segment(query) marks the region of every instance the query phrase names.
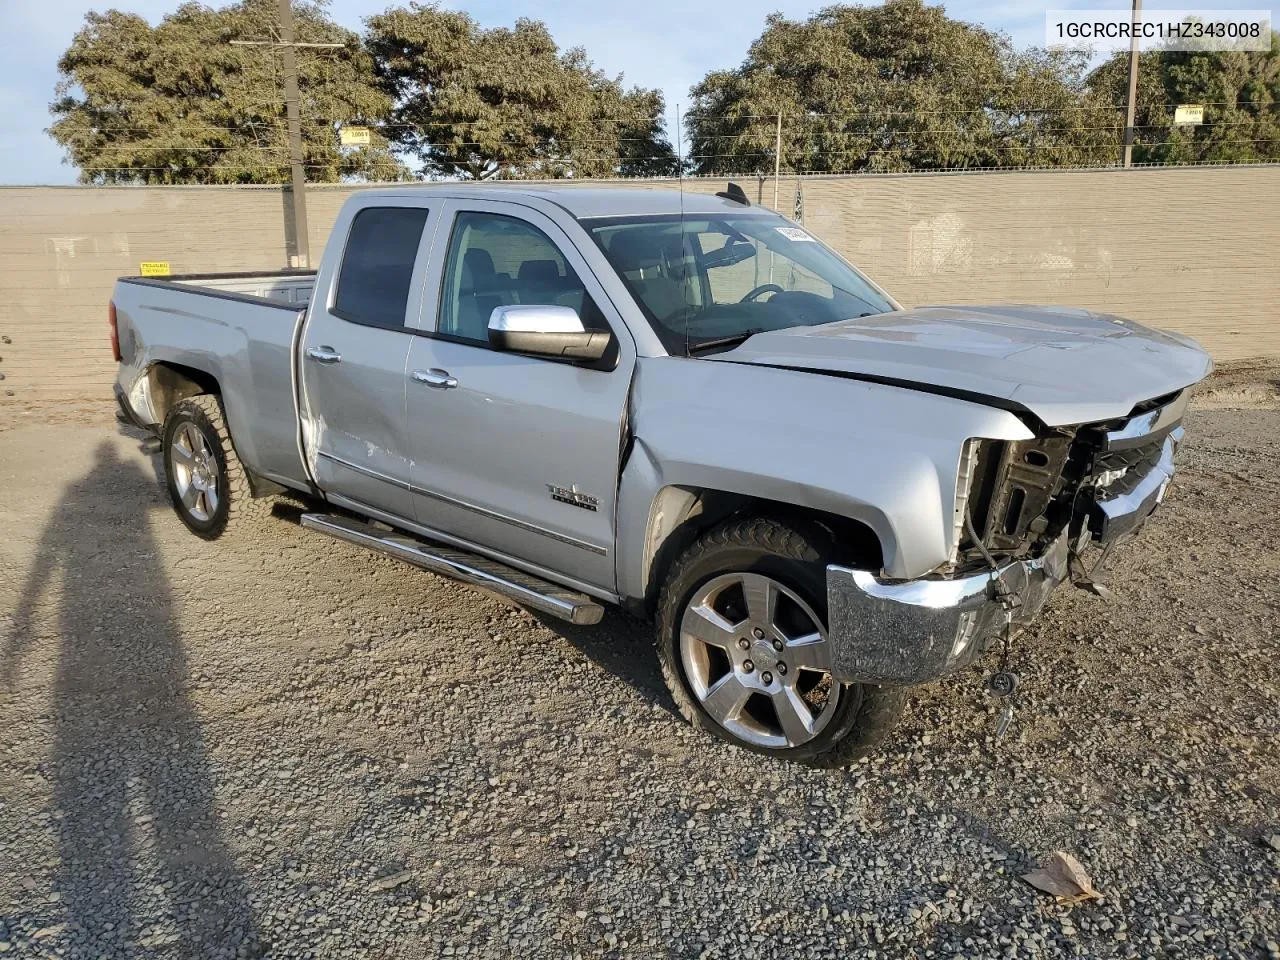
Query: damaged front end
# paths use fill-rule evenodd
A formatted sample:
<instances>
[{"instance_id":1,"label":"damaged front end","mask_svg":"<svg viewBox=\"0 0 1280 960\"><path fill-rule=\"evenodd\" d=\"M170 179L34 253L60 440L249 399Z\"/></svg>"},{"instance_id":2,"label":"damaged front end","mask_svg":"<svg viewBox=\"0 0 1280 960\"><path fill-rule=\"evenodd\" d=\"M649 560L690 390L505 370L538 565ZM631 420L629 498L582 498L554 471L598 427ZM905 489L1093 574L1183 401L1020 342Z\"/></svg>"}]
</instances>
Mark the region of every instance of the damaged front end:
<instances>
[{"instance_id":1,"label":"damaged front end","mask_svg":"<svg viewBox=\"0 0 1280 960\"><path fill-rule=\"evenodd\" d=\"M1135 534L1164 497L1174 472L1173 458L1181 438L1188 393L1183 392L1141 404L1124 420L1048 430L1034 440L1008 442L969 440L962 457L951 562L931 576L909 581L880 580L869 572L835 565L827 567L829 615L834 677L842 681L903 685L926 683L971 664L997 638L1025 625L1039 613L1052 590L1066 578L1097 591L1102 562L1116 542Z\"/></svg>"}]
</instances>

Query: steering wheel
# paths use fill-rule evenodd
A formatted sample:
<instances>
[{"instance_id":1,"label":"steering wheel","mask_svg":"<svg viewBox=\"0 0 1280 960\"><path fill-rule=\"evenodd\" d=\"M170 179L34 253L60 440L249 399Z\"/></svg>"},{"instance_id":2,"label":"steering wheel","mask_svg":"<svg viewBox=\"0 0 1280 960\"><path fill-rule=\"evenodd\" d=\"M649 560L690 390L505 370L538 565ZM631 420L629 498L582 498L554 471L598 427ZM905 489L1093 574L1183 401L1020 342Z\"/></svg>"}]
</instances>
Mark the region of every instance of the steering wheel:
<instances>
[{"instance_id":1,"label":"steering wheel","mask_svg":"<svg viewBox=\"0 0 1280 960\"><path fill-rule=\"evenodd\" d=\"M778 284L770 282L757 286L742 297L739 302L742 303L753 302L766 293L782 294L786 291Z\"/></svg>"}]
</instances>

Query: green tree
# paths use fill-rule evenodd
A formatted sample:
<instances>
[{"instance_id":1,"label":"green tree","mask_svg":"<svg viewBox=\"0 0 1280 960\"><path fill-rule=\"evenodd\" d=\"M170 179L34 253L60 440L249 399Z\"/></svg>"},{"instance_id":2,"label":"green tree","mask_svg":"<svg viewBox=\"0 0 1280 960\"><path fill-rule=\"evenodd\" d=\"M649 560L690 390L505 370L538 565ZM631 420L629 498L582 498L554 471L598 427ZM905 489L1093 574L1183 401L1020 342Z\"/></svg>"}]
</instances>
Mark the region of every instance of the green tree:
<instances>
[{"instance_id":1,"label":"green tree","mask_svg":"<svg viewBox=\"0 0 1280 960\"><path fill-rule=\"evenodd\" d=\"M59 62L60 80L51 110L56 118L49 131L87 183L279 183L290 179L280 56L271 46L235 46L230 40L272 40L277 19L276 0L244 0L218 10L187 2L153 28L143 18L115 10L90 14ZM331 182L346 178L399 179L409 175L380 136L368 148L340 148L338 129L346 124L375 126L391 112L392 100L376 85L372 60L357 35L332 23L321 2L295 3L297 41L342 44L341 50L299 49L298 58L306 172L310 181Z\"/></svg>"},{"instance_id":2,"label":"green tree","mask_svg":"<svg viewBox=\"0 0 1280 960\"><path fill-rule=\"evenodd\" d=\"M879 171L1104 163L1114 161L1117 120L1083 89L1084 56L1042 51L1015 52L1007 36L947 17L943 8L914 0L888 0L882 7L830 6L801 23L773 14L740 68L712 72L693 88L688 120L692 164L699 173L768 171L773 165L776 115L783 114L782 165L791 171Z\"/></svg>"},{"instance_id":3,"label":"green tree","mask_svg":"<svg viewBox=\"0 0 1280 960\"><path fill-rule=\"evenodd\" d=\"M385 129L392 142L423 160L426 175L475 179L585 177L671 173L676 161L662 122L663 100L659 91L624 87L620 78L611 78L596 69L580 47L561 53L542 22L518 19L513 28L482 29L465 13L414 3L367 19L367 41L386 93L398 103L392 122Z\"/></svg>"},{"instance_id":4,"label":"green tree","mask_svg":"<svg viewBox=\"0 0 1280 960\"><path fill-rule=\"evenodd\" d=\"M1135 116L1134 162L1147 163L1280 161L1280 33L1273 33L1269 52L1224 51L1153 51L1140 54L1138 95ZM1098 67L1088 78L1088 84L1098 98L1117 104L1123 103L1128 87L1128 55L1120 52ZM1204 104L1204 125L1189 127L1174 127L1174 109L1179 104Z\"/></svg>"}]
</instances>

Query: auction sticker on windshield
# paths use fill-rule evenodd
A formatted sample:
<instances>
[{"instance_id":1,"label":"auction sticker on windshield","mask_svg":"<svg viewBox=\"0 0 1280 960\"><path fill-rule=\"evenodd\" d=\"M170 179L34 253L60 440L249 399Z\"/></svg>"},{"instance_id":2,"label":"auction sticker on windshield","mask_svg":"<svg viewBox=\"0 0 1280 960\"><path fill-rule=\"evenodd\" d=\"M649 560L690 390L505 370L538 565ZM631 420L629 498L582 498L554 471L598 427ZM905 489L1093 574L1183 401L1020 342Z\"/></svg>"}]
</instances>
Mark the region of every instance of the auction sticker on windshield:
<instances>
[{"instance_id":1,"label":"auction sticker on windshield","mask_svg":"<svg viewBox=\"0 0 1280 960\"><path fill-rule=\"evenodd\" d=\"M814 241L814 238L802 229L795 227L776 227L777 232L791 240L796 241Z\"/></svg>"}]
</instances>

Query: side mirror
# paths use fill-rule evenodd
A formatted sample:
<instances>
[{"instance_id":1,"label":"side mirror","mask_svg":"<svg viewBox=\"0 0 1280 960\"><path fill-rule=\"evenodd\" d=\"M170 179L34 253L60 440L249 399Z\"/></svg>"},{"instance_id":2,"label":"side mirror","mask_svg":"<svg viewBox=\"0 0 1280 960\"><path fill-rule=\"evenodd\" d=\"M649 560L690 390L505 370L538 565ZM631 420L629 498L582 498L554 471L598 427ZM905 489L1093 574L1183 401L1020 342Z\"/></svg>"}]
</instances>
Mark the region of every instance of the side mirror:
<instances>
[{"instance_id":1,"label":"side mirror","mask_svg":"<svg viewBox=\"0 0 1280 960\"><path fill-rule=\"evenodd\" d=\"M565 359L597 361L603 357L611 341L611 334L603 331L586 331L576 311L571 308L557 305L506 305L494 308L488 322L488 339L494 349L531 355Z\"/></svg>"}]
</instances>

